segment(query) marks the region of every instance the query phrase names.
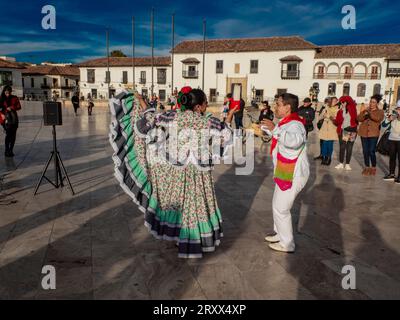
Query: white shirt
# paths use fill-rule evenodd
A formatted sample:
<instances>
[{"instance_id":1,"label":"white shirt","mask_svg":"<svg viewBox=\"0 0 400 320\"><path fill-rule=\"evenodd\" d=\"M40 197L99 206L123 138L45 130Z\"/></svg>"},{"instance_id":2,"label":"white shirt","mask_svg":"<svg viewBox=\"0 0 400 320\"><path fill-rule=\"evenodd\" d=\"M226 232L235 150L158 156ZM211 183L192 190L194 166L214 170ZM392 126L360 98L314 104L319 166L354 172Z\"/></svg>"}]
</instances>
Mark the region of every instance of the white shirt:
<instances>
[{"instance_id":1,"label":"white shirt","mask_svg":"<svg viewBox=\"0 0 400 320\"><path fill-rule=\"evenodd\" d=\"M278 139L277 145L272 155L273 159L274 169L276 168L277 162L277 155L278 151L283 156L289 159L293 159L298 158L295 168L294 177L303 177L308 178L310 174L309 163L307 155L307 148L306 144L307 140L306 135L306 131L303 124L298 121L292 121L280 127L277 125L274 129L272 133L274 138Z\"/></svg>"}]
</instances>

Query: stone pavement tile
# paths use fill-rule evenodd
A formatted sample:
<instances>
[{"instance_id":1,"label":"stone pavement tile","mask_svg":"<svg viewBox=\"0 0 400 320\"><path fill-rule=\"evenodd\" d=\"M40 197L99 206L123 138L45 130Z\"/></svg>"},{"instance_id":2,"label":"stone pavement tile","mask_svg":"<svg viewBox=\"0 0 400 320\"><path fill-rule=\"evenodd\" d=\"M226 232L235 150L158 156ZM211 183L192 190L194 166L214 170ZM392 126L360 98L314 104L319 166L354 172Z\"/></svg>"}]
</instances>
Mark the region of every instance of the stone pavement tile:
<instances>
[{"instance_id":1,"label":"stone pavement tile","mask_svg":"<svg viewBox=\"0 0 400 320\"><path fill-rule=\"evenodd\" d=\"M396 300L400 299L400 282L386 275L376 268L368 264L357 258L346 257L346 259L342 258L322 261L325 265L334 271L340 273L344 265L350 265L354 267L356 272L356 288L370 298L376 300Z\"/></svg>"},{"instance_id":2,"label":"stone pavement tile","mask_svg":"<svg viewBox=\"0 0 400 320\"><path fill-rule=\"evenodd\" d=\"M223 264L202 265L194 266L190 266L190 267L195 278L198 282L207 299L218 300L240 300L251 299L258 300L263 299L263 296L257 292L247 279L245 279L239 269L231 263L225 263Z\"/></svg>"},{"instance_id":3,"label":"stone pavement tile","mask_svg":"<svg viewBox=\"0 0 400 320\"><path fill-rule=\"evenodd\" d=\"M43 300L82 300L86 300L93 299L93 293L92 270L91 266L87 267L79 267L75 268L65 267L56 267L56 290L43 290L40 283L36 299Z\"/></svg>"}]
</instances>

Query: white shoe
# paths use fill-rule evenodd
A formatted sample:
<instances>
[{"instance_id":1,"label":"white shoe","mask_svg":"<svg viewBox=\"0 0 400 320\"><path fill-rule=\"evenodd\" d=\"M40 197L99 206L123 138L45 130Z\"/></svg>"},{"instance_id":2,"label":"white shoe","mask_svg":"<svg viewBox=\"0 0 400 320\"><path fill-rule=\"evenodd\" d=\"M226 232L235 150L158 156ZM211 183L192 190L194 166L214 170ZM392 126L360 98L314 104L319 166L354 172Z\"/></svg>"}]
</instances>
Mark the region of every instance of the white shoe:
<instances>
[{"instance_id":1,"label":"white shoe","mask_svg":"<svg viewBox=\"0 0 400 320\"><path fill-rule=\"evenodd\" d=\"M346 164L345 169L347 171L351 171L352 169L349 164Z\"/></svg>"},{"instance_id":2,"label":"white shoe","mask_svg":"<svg viewBox=\"0 0 400 320\"><path fill-rule=\"evenodd\" d=\"M344 165L342 163L338 164L336 167L335 165L335 169L342 170L340 169L344 169Z\"/></svg>"},{"instance_id":3,"label":"white shoe","mask_svg":"<svg viewBox=\"0 0 400 320\"><path fill-rule=\"evenodd\" d=\"M277 234L275 235L266 236L265 239L267 242L274 243L278 243L280 240L279 236Z\"/></svg>"},{"instance_id":4,"label":"white shoe","mask_svg":"<svg viewBox=\"0 0 400 320\"><path fill-rule=\"evenodd\" d=\"M292 253L295 251L293 250L289 250L283 247L278 243L271 243L270 242L269 247L272 249L276 251L288 253Z\"/></svg>"}]
</instances>

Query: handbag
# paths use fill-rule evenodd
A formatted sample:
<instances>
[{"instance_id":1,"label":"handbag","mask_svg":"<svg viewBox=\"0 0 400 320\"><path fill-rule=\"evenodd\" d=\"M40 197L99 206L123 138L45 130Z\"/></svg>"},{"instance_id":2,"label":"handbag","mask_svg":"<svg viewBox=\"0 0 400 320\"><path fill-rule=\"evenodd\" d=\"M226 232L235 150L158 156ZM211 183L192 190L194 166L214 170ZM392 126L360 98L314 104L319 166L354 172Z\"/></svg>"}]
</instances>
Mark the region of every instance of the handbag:
<instances>
[{"instance_id":1,"label":"handbag","mask_svg":"<svg viewBox=\"0 0 400 320\"><path fill-rule=\"evenodd\" d=\"M17 112L15 110L11 109L11 111L7 111L5 117L4 127L6 130L18 128L18 122L19 124Z\"/></svg>"},{"instance_id":2,"label":"handbag","mask_svg":"<svg viewBox=\"0 0 400 320\"><path fill-rule=\"evenodd\" d=\"M390 131L391 130L387 129L382 136L379 141L377 145L377 152L381 154L382 155L388 156L389 154L389 143L390 145L389 139Z\"/></svg>"}]
</instances>

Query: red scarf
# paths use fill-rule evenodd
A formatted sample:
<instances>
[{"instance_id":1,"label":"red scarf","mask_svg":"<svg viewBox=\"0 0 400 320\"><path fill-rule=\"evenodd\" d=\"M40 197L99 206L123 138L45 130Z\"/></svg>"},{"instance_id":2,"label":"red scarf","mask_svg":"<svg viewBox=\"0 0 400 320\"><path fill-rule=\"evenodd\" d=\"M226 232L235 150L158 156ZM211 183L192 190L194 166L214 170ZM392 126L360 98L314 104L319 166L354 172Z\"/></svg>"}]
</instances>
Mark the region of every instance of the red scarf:
<instances>
[{"instance_id":1,"label":"red scarf","mask_svg":"<svg viewBox=\"0 0 400 320\"><path fill-rule=\"evenodd\" d=\"M297 112L293 113L292 113L284 118L278 123L278 127L280 127L292 121L298 121L305 125L305 119L301 118L298 114ZM271 143L270 154L272 155L273 152L277 144L278 141L274 136Z\"/></svg>"}]
</instances>

